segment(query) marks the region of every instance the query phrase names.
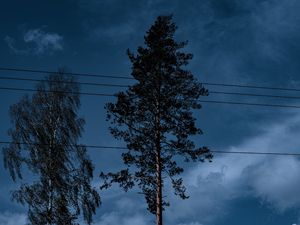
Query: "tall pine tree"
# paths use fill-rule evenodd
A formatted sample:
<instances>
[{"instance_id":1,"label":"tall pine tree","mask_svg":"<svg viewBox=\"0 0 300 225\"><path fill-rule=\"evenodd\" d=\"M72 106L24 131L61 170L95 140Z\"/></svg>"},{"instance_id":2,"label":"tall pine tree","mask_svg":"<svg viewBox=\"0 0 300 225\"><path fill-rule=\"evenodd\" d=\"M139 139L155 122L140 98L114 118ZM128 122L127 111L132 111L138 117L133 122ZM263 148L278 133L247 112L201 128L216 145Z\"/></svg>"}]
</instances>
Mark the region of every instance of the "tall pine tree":
<instances>
[{"instance_id":1,"label":"tall pine tree","mask_svg":"<svg viewBox=\"0 0 300 225\"><path fill-rule=\"evenodd\" d=\"M108 188L115 182L120 184L126 191L136 185L142 190L148 205L148 210L156 216L157 225L163 225L162 212L168 203L163 199L164 176L170 177L175 193L183 199L187 198L186 191L182 178L178 176L183 172L183 168L178 165L174 157L183 156L186 161L211 160L212 156L207 147L197 148L189 136L203 133L195 125L196 120L193 116L193 110L201 109L198 101L199 97L208 95L208 91L193 77L192 73L184 68L192 57L192 55L179 51L185 46L187 42L176 42L173 37L177 27L172 21L172 16L159 16L145 36L145 47L138 47L136 56L128 50L128 55L132 63L132 75L137 82L124 92L119 92L117 102L107 104L108 118L111 122L111 133L115 138L123 140L127 143L128 151L122 155L124 163L129 167L116 173L101 173L100 177L104 180L101 188Z\"/></svg>"},{"instance_id":2,"label":"tall pine tree","mask_svg":"<svg viewBox=\"0 0 300 225\"><path fill-rule=\"evenodd\" d=\"M83 130L84 120L77 115L78 109L80 105L79 92L79 86L73 78L64 74L62 71L56 74L52 74L47 77L45 81L40 82L37 86L37 91L30 97L26 95L16 104L11 106L10 113L13 126L9 131L12 142L8 147L3 149L5 168L9 171L11 176L14 181L18 178L25 181L18 190L13 192L13 199L22 204L28 206L28 218L31 225L78 225L76 221L81 213L87 225L92 223L92 217L100 203L100 198L95 189L91 186L91 182L93 175L93 166L87 155L86 149L84 146L77 144L79 138ZM29 170L33 176L27 178L27 182L23 179L23 175L28 173Z\"/></svg>"}]
</instances>

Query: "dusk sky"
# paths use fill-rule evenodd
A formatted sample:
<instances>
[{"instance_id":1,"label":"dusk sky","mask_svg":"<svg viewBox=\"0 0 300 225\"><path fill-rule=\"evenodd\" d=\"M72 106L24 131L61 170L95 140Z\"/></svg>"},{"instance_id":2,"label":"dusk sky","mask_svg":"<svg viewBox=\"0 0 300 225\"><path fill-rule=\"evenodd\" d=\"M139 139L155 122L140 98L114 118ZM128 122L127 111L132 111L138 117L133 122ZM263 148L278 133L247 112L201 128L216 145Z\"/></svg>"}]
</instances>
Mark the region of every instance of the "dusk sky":
<instances>
[{"instance_id":1,"label":"dusk sky","mask_svg":"<svg viewBox=\"0 0 300 225\"><path fill-rule=\"evenodd\" d=\"M195 55L187 68L202 82L278 87L300 89L300 0L294 0L147 0L62 0L34 1L2 0L0 10L0 67L56 71L59 68L63 67L74 73L87 73L103 75L126 76L130 77L131 65L126 53L127 48L136 53L137 47L143 45L143 37L158 15L171 15L178 28L175 38L179 41L188 40L188 45L184 50ZM212 162L182 163L185 169L183 177L190 199L182 200L174 195L167 182L164 192L171 204L164 213L164 225L300 225L300 156L245 155L237 154L216 154ZM204 134L193 138L198 146L208 146L211 150L226 151L254 151L263 152L300 153L300 109L289 108L203 103L201 110L195 112L197 123ZM95 166L93 185L98 189L103 203L94 217L94 225L143 225L154 224L155 217L146 210L146 203L142 195L138 194L138 188L125 193L116 185L110 190L100 191L100 172L117 171L124 167L121 160L122 150L105 150L89 149L88 152ZM115 101L115 97L87 96L82 94L80 115L86 119L85 131L80 142L89 145L126 146L122 142L114 140L109 132L104 107L105 103ZM14 190L23 182L29 182L32 178L30 173L26 172L22 181L13 182L4 168L1 153L0 168L0 225L25 225L27 208L11 201L10 191ZM0 110L0 141L10 141L7 131L10 127L9 107L18 101L27 92L0 90L1 105ZM300 99L284 99L212 94L202 100L228 101L284 105L300 105ZM274 95L300 96L299 91L283 91L214 86L207 86L209 91L219 91ZM116 87L82 86L80 91L87 92L113 94L123 89ZM41 79L46 74L4 71L0 71L0 77L19 77ZM87 82L121 84L133 84L133 80L91 78L79 78L79 82ZM0 80L0 87L35 88L35 82Z\"/></svg>"}]
</instances>

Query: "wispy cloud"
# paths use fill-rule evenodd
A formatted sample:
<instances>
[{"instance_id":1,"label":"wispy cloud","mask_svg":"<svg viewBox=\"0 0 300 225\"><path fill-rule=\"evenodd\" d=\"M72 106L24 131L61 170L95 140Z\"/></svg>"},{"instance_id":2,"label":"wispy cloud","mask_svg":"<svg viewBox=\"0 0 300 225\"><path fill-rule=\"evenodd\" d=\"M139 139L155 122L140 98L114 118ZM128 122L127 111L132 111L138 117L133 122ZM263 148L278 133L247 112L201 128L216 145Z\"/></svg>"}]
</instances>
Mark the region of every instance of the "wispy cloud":
<instances>
[{"instance_id":1,"label":"wispy cloud","mask_svg":"<svg viewBox=\"0 0 300 225\"><path fill-rule=\"evenodd\" d=\"M110 213L105 214L101 217L100 221L95 223L94 225L110 225L114 224L123 225L145 225L149 223L144 219L143 215L135 214L125 216L118 212L112 212Z\"/></svg>"},{"instance_id":2,"label":"wispy cloud","mask_svg":"<svg viewBox=\"0 0 300 225\"><path fill-rule=\"evenodd\" d=\"M141 204L137 204L137 200L135 199L123 197L123 198L118 199L114 204L114 210L110 212L106 213L104 213L96 222L95 220L95 225L110 225L114 224L123 225L144 225L149 224L149 215L146 214L146 211L143 215L141 208Z\"/></svg>"},{"instance_id":3,"label":"wispy cloud","mask_svg":"<svg viewBox=\"0 0 300 225\"><path fill-rule=\"evenodd\" d=\"M23 225L27 224L27 216L24 214L18 213L20 214L16 213L4 212L6 213L0 213L0 225Z\"/></svg>"},{"instance_id":4,"label":"wispy cloud","mask_svg":"<svg viewBox=\"0 0 300 225\"><path fill-rule=\"evenodd\" d=\"M25 33L24 38L25 43L32 43L35 45L34 52L37 54L42 54L48 51L55 51L62 50L63 46L62 41L63 41L63 37L55 33L47 33L43 31L40 29L33 29Z\"/></svg>"},{"instance_id":5,"label":"wispy cloud","mask_svg":"<svg viewBox=\"0 0 300 225\"><path fill-rule=\"evenodd\" d=\"M15 39L7 35L4 39L8 46L11 51L16 54L34 54L36 55L51 54L56 51L60 51L63 50L63 37L60 35L56 33L48 33L44 31L41 29L30 29L24 34L23 39L24 43L27 47L25 49L17 48Z\"/></svg>"},{"instance_id":6,"label":"wispy cloud","mask_svg":"<svg viewBox=\"0 0 300 225\"><path fill-rule=\"evenodd\" d=\"M29 50L27 49L28 50L24 49L18 49L16 46L15 39L9 36L6 36L4 39L4 40L7 44L10 50L15 54L20 55L29 53Z\"/></svg>"}]
</instances>

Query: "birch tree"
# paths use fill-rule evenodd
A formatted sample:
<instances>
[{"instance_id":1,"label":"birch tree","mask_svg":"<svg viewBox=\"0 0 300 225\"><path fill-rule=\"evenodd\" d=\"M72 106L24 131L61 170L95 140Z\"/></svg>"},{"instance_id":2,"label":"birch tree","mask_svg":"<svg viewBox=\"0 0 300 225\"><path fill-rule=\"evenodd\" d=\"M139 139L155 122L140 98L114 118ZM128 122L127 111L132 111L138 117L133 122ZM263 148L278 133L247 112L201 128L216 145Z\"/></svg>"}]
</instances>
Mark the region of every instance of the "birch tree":
<instances>
[{"instance_id":1,"label":"birch tree","mask_svg":"<svg viewBox=\"0 0 300 225\"><path fill-rule=\"evenodd\" d=\"M26 95L17 103L11 106L10 113L12 124L12 128L8 131L11 138L11 144L7 147L3 149L5 167L13 180L22 182L19 189L12 192L12 198L16 201L28 207L28 219L30 224L37 225L75 225L78 218L81 214L87 224L92 224L92 215L96 213L96 209L100 204L100 198L97 192L91 185L93 174L93 166L87 154L87 150L83 145L79 145L78 141L83 131L84 119L77 116L80 104L79 91L79 84L70 76L66 75L61 71L56 74L51 74L43 81L36 86L37 90L31 97ZM31 176L28 175L30 171Z\"/></svg>"}]
</instances>

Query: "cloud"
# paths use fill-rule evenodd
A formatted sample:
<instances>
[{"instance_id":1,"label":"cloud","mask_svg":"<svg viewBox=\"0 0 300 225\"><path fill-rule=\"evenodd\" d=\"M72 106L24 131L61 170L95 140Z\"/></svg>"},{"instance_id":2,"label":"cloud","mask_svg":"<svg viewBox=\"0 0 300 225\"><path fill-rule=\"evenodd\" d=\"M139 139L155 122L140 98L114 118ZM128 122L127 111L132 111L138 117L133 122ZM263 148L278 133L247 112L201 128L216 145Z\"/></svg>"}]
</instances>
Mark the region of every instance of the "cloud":
<instances>
[{"instance_id":1,"label":"cloud","mask_svg":"<svg viewBox=\"0 0 300 225\"><path fill-rule=\"evenodd\" d=\"M123 197L124 198L119 198L114 204L113 211L106 213L105 213L93 224L96 225L110 225L114 224L123 225L144 225L149 224L149 215L146 214L146 212L137 199L133 198L129 198Z\"/></svg>"},{"instance_id":2,"label":"cloud","mask_svg":"<svg viewBox=\"0 0 300 225\"><path fill-rule=\"evenodd\" d=\"M19 55L26 54L32 54L36 55L51 54L56 51L60 51L63 50L63 37L58 34L54 33L47 33L45 32L41 29L30 29L24 34L23 39L24 42L27 47L26 49L20 49L16 47L16 43L15 39L9 36L4 37L4 41L5 41L12 52Z\"/></svg>"},{"instance_id":3,"label":"cloud","mask_svg":"<svg viewBox=\"0 0 300 225\"><path fill-rule=\"evenodd\" d=\"M99 222L94 223L94 225L110 225L114 224L123 225L145 225L149 223L144 219L145 218L141 215L137 214L129 215L125 216L118 212L113 212L105 214L101 217L101 218Z\"/></svg>"},{"instance_id":4,"label":"cloud","mask_svg":"<svg viewBox=\"0 0 300 225\"><path fill-rule=\"evenodd\" d=\"M200 164L186 172L184 178L190 198L186 200L181 200L176 197L171 197L171 207L167 211L167 215L169 224L173 224L177 221L199 221L199 223L210 223L230 212L230 201L245 198L256 198L260 199L263 206L273 209L279 214L291 209L300 209L299 185L300 183L300 162L298 158L291 156L240 155L236 154L229 154L227 155L217 155L211 164L208 163ZM250 138L238 146L234 146L223 150L230 151L252 151L275 152L297 152L300 146L300 139L298 138L300 134L300 115L298 115L283 122L261 128L263 133L255 137ZM169 194L173 190L167 190Z\"/></svg>"},{"instance_id":5,"label":"cloud","mask_svg":"<svg viewBox=\"0 0 300 225\"><path fill-rule=\"evenodd\" d=\"M15 39L9 36L6 36L4 39L4 40L7 44L10 50L15 54L20 55L26 54L30 51L26 50L18 49L16 46Z\"/></svg>"},{"instance_id":6,"label":"cloud","mask_svg":"<svg viewBox=\"0 0 300 225\"><path fill-rule=\"evenodd\" d=\"M0 225L23 225L27 224L27 216L25 214L19 213L20 214L16 213L7 212L3 213L0 213Z\"/></svg>"},{"instance_id":7,"label":"cloud","mask_svg":"<svg viewBox=\"0 0 300 225\"><path fill-rule=\"evenodd\" d=\"M27 43L32 43L35 45L34 52L37 54L42 54L48 51L58 51L63 49L62 40L63 42L63 37L55 33L46 33L40 29L34 29L26 32L24 36L24 42Z\"/></svg>"}]
</instances>

